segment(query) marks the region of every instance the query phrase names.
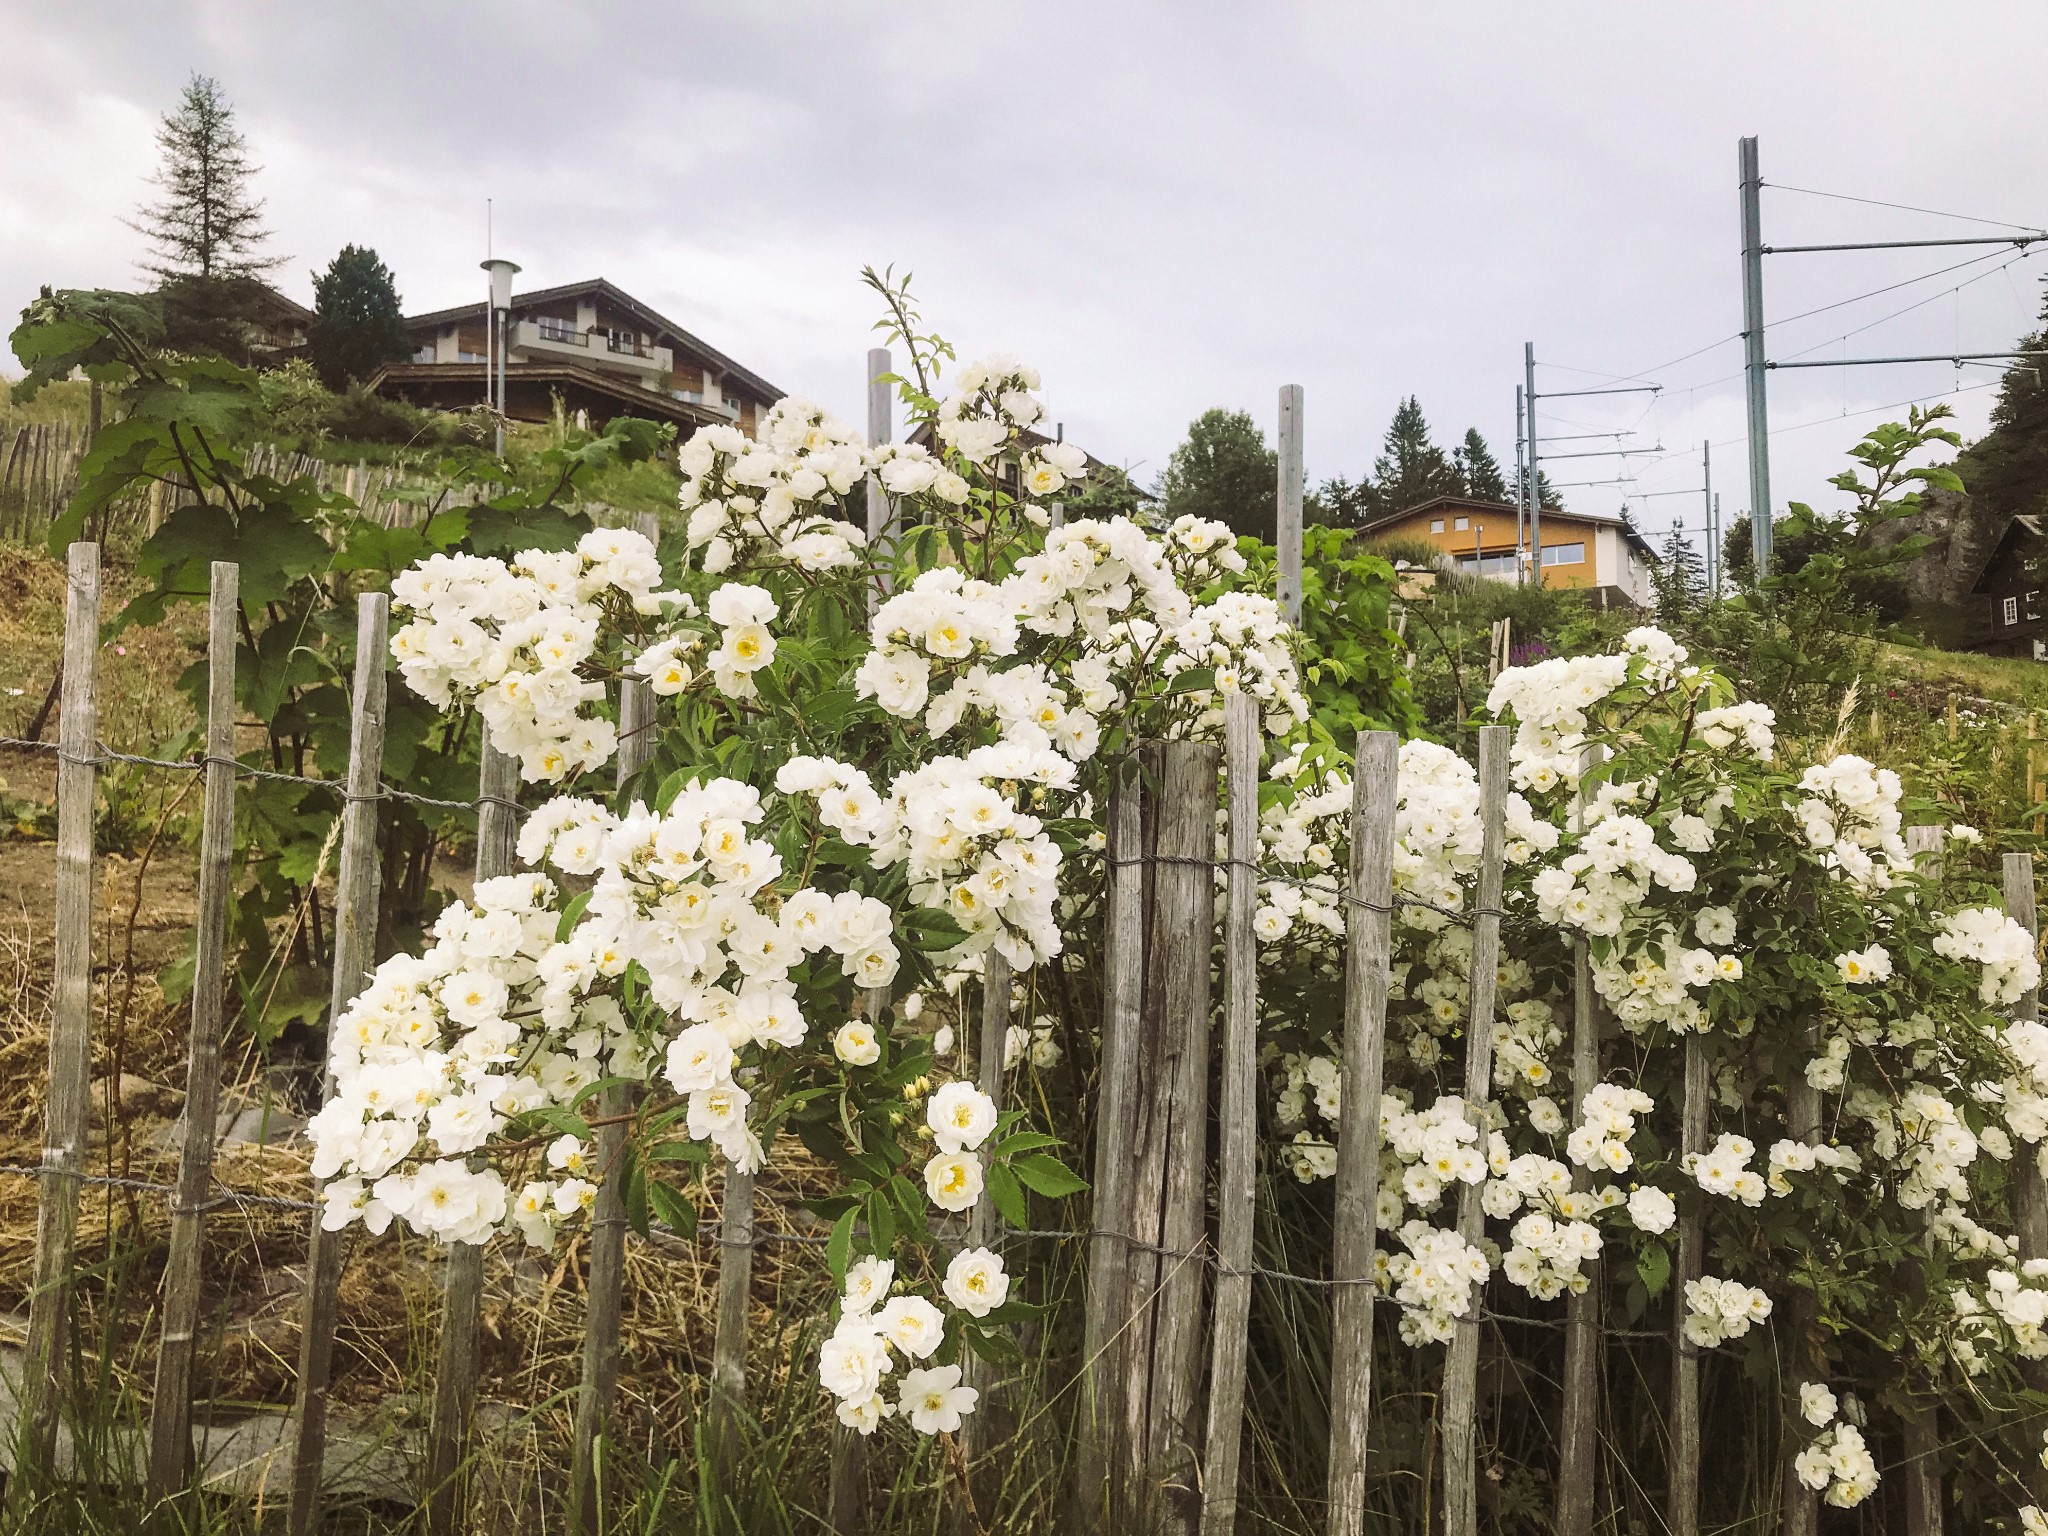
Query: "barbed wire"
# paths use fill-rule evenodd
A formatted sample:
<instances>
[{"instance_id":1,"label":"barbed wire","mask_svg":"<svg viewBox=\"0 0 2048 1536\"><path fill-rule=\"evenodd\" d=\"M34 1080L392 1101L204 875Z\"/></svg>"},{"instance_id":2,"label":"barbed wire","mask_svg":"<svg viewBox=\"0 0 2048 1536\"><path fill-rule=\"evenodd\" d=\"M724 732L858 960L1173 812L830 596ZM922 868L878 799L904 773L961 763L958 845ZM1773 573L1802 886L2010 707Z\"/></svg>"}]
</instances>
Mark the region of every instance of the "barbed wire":
<instances>
[{"instance_id":1,"label":"barbed wire","mask_svg":"<svg viewBox=\"0 0 2048 1536\"><path fill-rule=\"evenodd\" d=\"M1112 857L1104 850L1082 850L1082 855L1113 869L1162 865L1197 867L1213 870L1246 869L1263 882L1282 885L1325 898L1343 907L1386 914L1403 907L1432 911L1468 927L1481 916L1505 917L1504 911L1497 908L1455 909L1417 897L1395 892L1389 904L1376 903L1355 896L1336 884L1311 880L1268 869L1254 861L1152 853L1130 858Z\"/></svg>"},{"instance_id":2,"label":"barbed wire","mask_svg":"<svg viewBox=\"0 0 2048 1536\"><path fill-rule=\"evenodd\" d=\"M96 743L94 756L81 758L65 752L60 744L29 738L0 738L0 749L46 752L65 762L91 767L117 763L181 772L199 772L212 763L229 768L239 778L285 783L332 791L347 801L396 801L449 810L472 811L493 804L523 817L528 810L512 798L480 795L473 799L453 799L429 796L381 783L375 795L349 796L346 781L261 768L232 758L209 754L186 759L168 759L117 751L102 742Z\"/></svg>"}]
</instances>

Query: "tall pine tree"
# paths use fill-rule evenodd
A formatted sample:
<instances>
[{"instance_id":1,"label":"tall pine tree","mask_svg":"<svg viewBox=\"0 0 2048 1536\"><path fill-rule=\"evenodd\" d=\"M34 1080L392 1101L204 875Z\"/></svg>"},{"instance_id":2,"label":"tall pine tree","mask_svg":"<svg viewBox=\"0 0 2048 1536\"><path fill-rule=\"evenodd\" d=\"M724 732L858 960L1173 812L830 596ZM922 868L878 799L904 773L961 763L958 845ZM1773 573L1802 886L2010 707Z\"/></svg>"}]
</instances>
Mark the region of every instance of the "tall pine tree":
<instances>
[{"instance_id":1,"label":"tall pine tree","mask_svg":"<svg viewBox=\"0 0 2048 1536\"><path fill-rule=\"evenodd\" d=\"M1386 434L1382 453L1374 463L1369 501L1372 518L1394 515L1440 494L1457 494L1462 488L1462 478L1452 459L1433 443L1417 397L1410 395L1401 403Z\"/></svg>"},{"instance_id":2,"label":"tall pine tree","mask_svg":"<svg viewBox=\"0 0 2048 1536\"><path fill-rule=\"evenodd\" d=\"M411 351L392 274L372 248L346 245L323 272L314 276L315 316L309 338L309 358L324 383L336 391L368 378L385 362L407 355Z\"/></svg>"},{"instance_id":3,"label":"tall pine tree","mask_svg":"<svg viewBox=\"0 0 2048 1536\"><path fill-rule=\"evenodd\" d=\"M262 278L284 259L261 254L268 235L262 220L263 204L250 187L257 169L217 81L194 73L176 109L163 117L157 134L160 162L155 181L163 196L141 207L131 223L154 247L143 269L156 279L164 302L167 343L177 349L247 354L250 323L261 295Z\"/></svg>"},{"instance_id":4,"label":"tall pine tree","mask_svg":"<svg viewBox=\"0 0 2048 1536\"><path fill-rule=\"evenodd\" d=\"M2048 513L2048 377L2039 358L2019 358L2004 374L1986 435L1961 454L1954 465L1995 540L2015 515ZM2048 351L2048 290L2044 290L2040 329L2019 342L2020 351Z\"/></svg>"},{"instance_id":5,"label":"tall pine tree","mask_svg":"<svg viewBox=\"0 0 2048 1536\"><path fill-rule=\"evenodd\" d=\"M1502 470L1483 437L1475 427L1467 430L1462 443L1453 453L1453 461L1460 480L1462 493L1477 499L1501 502L1509 501L1508 485Z\"/></svg>"}]
</instances>

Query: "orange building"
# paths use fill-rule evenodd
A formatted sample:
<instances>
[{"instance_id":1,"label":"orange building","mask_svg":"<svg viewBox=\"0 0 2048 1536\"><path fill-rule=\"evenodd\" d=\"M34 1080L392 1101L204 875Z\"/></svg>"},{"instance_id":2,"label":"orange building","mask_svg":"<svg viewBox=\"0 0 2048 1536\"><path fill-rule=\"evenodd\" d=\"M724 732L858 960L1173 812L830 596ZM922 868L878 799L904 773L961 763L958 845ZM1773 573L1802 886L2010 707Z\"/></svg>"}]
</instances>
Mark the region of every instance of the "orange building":
<instances>
[{"instance_id":1,"label":"orange building","mask_svg":"<svg viewBox=\"0 0 2048 1536\"><path fill-rule=\"evenodd\" d=\"M1651 547L1627 519L1546 508L1540 517L1542 581L1547 588L1595 590L1604 604L1647 605L1655 595L1650 573L1657 560ZM1372 537L1397 537L1431 544L1459 571L1511 582L1534 566L1514 505L1446 494L1363 526L1361 532Z\"/></svg>"}]
</instances>

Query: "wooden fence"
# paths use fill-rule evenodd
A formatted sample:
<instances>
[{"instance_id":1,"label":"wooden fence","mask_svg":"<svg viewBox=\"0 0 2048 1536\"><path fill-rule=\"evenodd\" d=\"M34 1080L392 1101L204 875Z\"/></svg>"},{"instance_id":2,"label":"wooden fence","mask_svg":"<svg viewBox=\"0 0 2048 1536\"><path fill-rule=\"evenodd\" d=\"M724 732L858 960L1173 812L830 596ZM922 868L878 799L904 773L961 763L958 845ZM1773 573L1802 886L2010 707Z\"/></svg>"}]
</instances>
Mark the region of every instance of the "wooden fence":
<instances>
[{"instance_id":1,"label":"wooden fence","mask_svg":"<svg viewBox=\"0 0 2048 1536\"><path fill-rule=\"evenodd\" d=\"M1346 911L1342 1094L1329 1274L1282 1274L1254 1264L1260 999L1253 917L1262 880L1257 827L1262 735L1251 699L1228 699L1224 743L1146 743L1110 798L1092 1220L1072 1237L1087 1247L1073 1508L1078 1528L1228 1536L1236 1527L1253 1277L1326 1291L1332 1316L1327 1531L1352 1536L1364 1529L1370 1460L1379 1126L1393 932L1398 738L1382 731L1357 739L1348 872L1312 888ZM87 541L70 548L59 766L54 1004L34 1290L22 1389L20 1490L53 1475L88 1120L93 795L99 766L95 687L100 588L99 547ZM212 566L206 751L198 760L156 766L203 774L197 950L185 1115L163 1307L147 1476L152 1494L168 1500L186 1486L193 1453L193 1372L203 1227L219 1196L213 1174L232 812L239 765L232 752L237 568ZM350 1004L371 970L379 900L374 803L412 795L381 781L389 599L359 597L350 758L339 794L342 823L330 1018ZM607 1184L594 1213L569 1493L574 1528L603 1529L601 1462L614 1417L627 1225L620 1190ZM477 1366L482 1250L458 1247L447 1264L433 1398L417 1493L436 1534L464 1529ZM342 1237L323 1230L310 1203L302 1340L291 1432L288 1531L307 1536L319 1514ZM1472 983L1463 1077L1468 1104L1490 1097L1494 979L1500 944L1508 757L1504 727L1478 732L1483 848L1474 908L1454 917L1472 928ZM1589 1536L1599 1514L1596 1469L1604 1327L1597 1279L1567 1310L1554 1526L1561 1536ZM721 1267L713 1358L711 1455L737 1455L734 1416L746 1393L747 1300L757 1227L752 1178L728 1174L718 1235ZM1477 1536L1481 1291L1446 1351L1440 1392L1446 1536ZM1672 1307L1666 1524L1678 1536L1696 1536L1700 1459L1699 1357L1681 1338L1681 1303ZM509 869L518 791L510 760L486 747L474 801L428 803L476 810L478 877ZM1009 990L1006 969L991 957L973 1060L983 1089L1000 1098ZM1575 1098L1598 1081L1600 1021L1581 944L1570 1045ZM841 1434L832 1445L831 1523L842 1534L863 1529L862 1446ZM1003 1454L995 1405L963 1438L962 1530L986 1526L972 1502L977 1473ZM652 703L643 683L629 683L621 701L620 783L644 765ZM2031 1159L2021 1159L2021 1257L2048 1257L2048 1202ZM1697 1049L1686 1054L1683 1145L1703 1145L1708 1085ZM2009 855L2005 867L2008 909L2034 925L2032 857ZM1695 1215L1680 1228L1674 1298L1703 1263ZM626 1098L614 1090L599 1156L616 1159ZM1214 1212L1208 1191L1211 1076L1220 1084ZM1459 1194L1458 1231L1476 1239L1483 1224L1476 1189ZM1215 949L1222 953L1222 1007L1212 1008ZM996 1238L984 1209L966 1236ZM1216 854L1220 783L1227 852ZM1787 1498L1795 1526L1815 1501Z\"/></svg>"},{"instance_id":2,"label":"wooden fence","mask_svg":"<svg viewBox=\"0 0 2048 1536\"><path fill-rule=\"evenodd\" d=\"M16 427L10 436L0 436L0 539L23 544L41 544L76 492L80 462L91 444L88 429L64 423L31 423ZM343 493L364 515L389 527L408 526L420 520L420 503L401 493L425 485L418 470L405 465L336 462L269 444L257 444L246 454L246 471L283 481L310 477L321 491ZM169 510L162 485L153 485L148 492L122 498L106 510L91 531L103 539L127 539L152 533Z\"/></svg>"}]
</instances>

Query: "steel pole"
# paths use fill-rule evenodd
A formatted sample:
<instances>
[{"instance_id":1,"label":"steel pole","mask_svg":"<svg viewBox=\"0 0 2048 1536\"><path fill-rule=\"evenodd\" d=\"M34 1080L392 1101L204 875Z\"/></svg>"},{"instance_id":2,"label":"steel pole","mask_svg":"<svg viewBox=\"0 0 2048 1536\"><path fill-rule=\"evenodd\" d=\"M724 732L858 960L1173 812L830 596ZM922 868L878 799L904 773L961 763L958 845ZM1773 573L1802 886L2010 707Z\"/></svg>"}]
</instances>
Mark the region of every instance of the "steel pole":
<instances>
[{"instance_id":1,"label":"steel pole","mask_svg":"<svg viewBox=\"0 0 2048 1536\"><path fill-rule=\"evenodd\" d=\"M1541 537L1540 454L1536 407L1537 395L1535 390L1533 342L1525 342L1525 367L1526 435L1528 455L1526 490L1529 508L1529 542L1532 578L1539 587L1544 581Z\"/></svg>"},{"instance_id":2,"label":"steel pole","mask_svg":"<svg viewBox=\"0 0 2048 1536\"><path fill-rule=\"evenodd\" d=\"M1707 588L1710 595L1717 593L1716 568L1718 553L1713 522L1713 499L1711 483L1711 440L1703 440L1703 522L1707 544L1705 555L1705 573Z\"/></svg>"},{"instance_id":3,"label":"steel pole","mask_svg":"<svg viewBox=\"0 0 2048 1536\"><path fill-rule=\"evenodd\" d=\"M1772 535L1764 317L1763 308L1759 154L1755 136L1739 140L1743 313L1753 564L1759 582L1769 571L1772 549Z\"/></svg>"}]
</instances>

